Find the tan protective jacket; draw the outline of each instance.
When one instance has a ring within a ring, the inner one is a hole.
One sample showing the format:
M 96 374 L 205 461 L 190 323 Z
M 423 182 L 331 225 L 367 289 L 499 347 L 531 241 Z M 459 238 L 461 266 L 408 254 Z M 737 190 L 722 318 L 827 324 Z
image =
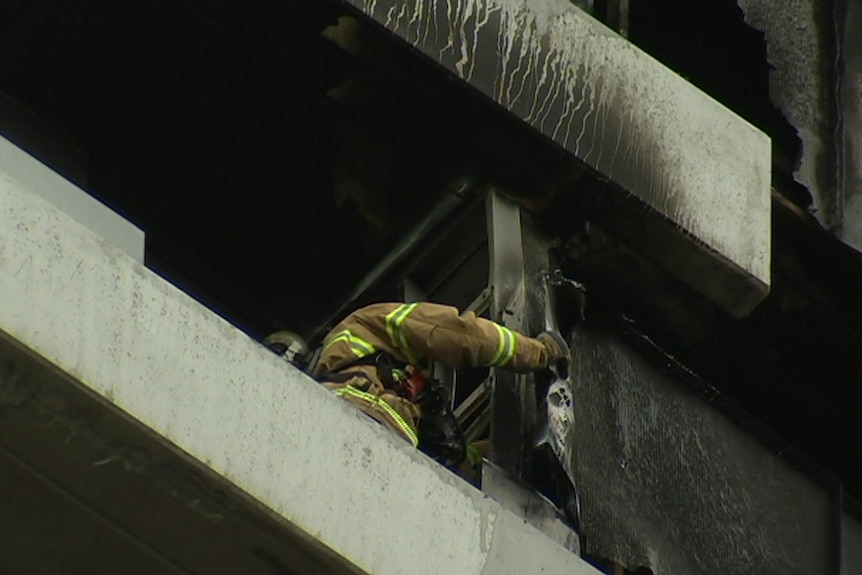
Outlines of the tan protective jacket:
M 472 312 L 461 314 L 453 307 L 430 303 L 380 303 L 361 308 L 344 319 L 325 337 L 323 351 L 313 374 L 336 393 L 355 404 L 372 417 L 391 428 L 413 444 L 418 445 L 417 426 L 421 413 L 419 407 L 385 387 L 378 376 L 376 367 L 372 365 L 355 365 L 356 361 L 384 351 L 405 364 L 415 365 L 425 359 L 441 362 L 454 368 L 484 366 L 500 366 L 516 371 L 533 371 L 546 367 L 548 362 L 547 352 L 541 342 L 512 331 L 494 322 L 478 317 Z M 327 376 L 341 372 L 358 374 L 344 382 L 327 383 Z

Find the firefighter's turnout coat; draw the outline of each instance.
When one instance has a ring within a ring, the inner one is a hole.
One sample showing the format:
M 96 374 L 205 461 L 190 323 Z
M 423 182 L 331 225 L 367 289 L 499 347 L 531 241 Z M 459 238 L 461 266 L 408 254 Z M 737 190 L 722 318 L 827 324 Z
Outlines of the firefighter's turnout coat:
M 369 360 L 383 353 L 410 370 L 428 360 L 441 362 L 455 368 L 485 366 L 496 366 L 518 371 L 535 371 L 548 366 L 548 353 L 541 342 L 512 331 L 494 322 L 478 317 L 472 311 L 461 314 L 453 307 L 430 303 L 379 303 L 359 309 L 340 322 L 324 339 L 324 347 L 313 374 L 336 394 L 356 405 L 366 413 L 396 432 L 414 445 L 418 444 L 417 428 L 421 412 L 419 406 L 395 391 L 390 381 L 384 382 L 379 365 Z

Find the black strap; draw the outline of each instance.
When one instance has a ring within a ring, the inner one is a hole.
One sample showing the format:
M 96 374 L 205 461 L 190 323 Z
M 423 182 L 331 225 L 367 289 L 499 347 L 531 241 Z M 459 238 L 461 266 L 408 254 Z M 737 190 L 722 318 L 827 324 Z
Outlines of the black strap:
M 375 365 L 377 353 L 363 357 L 354 359 L 338 366 L 335 367 L 323 377 L 327 377 L 332 374 L 343 371 L 343 370 L 358 366 L 371 365 Z
M 364 372 L 357 371 L 349 372 L 343 372 L 333 373 L 321 378 L 321 381 L 329 383 L 334 383 L 339 384 L 346 383 L 352 379 L 357 378 L 364 379 L 365 383 L 359 386 L 353 385 L 358 389 L 364 392 L 368 390 L 371 384 L 371 382 L 368 377 Z
M 329 372 L 317 378 L 322 381 L 327 381 L 335 383 L 342 383 L 351 377 L 360 376 L 367 379 L 367 375 L 362 372 L 358 372 L 344 371 L 359 366 L 375 366 L 376 368 L 378 377 L 385 388 L 390 390 L 396 387 L 397 382 L 393 378 L 392 369 L 404 369 L 407 365 L 395 359 L 391 354 L 384 352 L 377 353 L 355 359 L 336 367 Z

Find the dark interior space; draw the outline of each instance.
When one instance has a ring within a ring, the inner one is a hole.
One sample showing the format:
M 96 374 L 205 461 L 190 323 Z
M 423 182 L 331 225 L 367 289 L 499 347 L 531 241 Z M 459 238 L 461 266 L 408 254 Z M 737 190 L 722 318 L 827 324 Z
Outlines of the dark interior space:
M 571 165 L 559 150 L 380 31 L 367 29 L 362 42 L 336 41 L 321 34 L 349 12 L 339 2 L 211 1 L 143 2 L 9 0 L 0 5 L 0 90 L 34 113 L 87 157 L 86 189 L 147 232 L 147 265 L 256 338 L 281 327 L 307 334 L 340 305 L 357 283 L 457 182 L 496 183 L 537 211 L 548 203 L 544 194 L 564 181 Z M 803 212 L 811 197 L 791 181 L 800 146 L 795 131 L 770 103 L 763 35 L 747 27 L 735 2 L 632 1 L 630 39 L 772 136 L 775 188 L 792 201 L 775 200 L 772 295 L 749 319 L 733 320 L 618 247 L 576 264 L 572 271 L 590 283 L 591 309 L 610 317 L 623 313 L 690 368 L 803 452 L 804 457 L 845 482 L 849 492 L 862 497 L 862 478 L 851 457 L 862 429 L 855 412 L 860 404 L 862 314 L 856 293 L 862 274 L 860 256 L 830 236 Z M 578 196 L 601 191 L 571 190 L 538 216 L 556 234 L 579 233 L 588 214 Z
M 515 191 L 530 166 L 547 175 L 559 161 L 541 140 L 431 68 L 412 66 L 413 56 L 389 49 L 392 41 L 375 33 L 367 42 L 384 60 L 365 61 L 320 35 L 347 12 L 336 3 L 216 2 L 118 3 L 97 0 L 69 2 L 12 2 L 2 5 L 1 90 L 35 112 L 59 132 L 69 134 L 89 158 L 87 189 L 147 232 L 147 264 L 257 338 L 279 327 L 306 332 L 325 316 L 455 180 L 485 181 L 489 173 Z M 339 87 L 348 95 L 334 98 L 331 91 Z

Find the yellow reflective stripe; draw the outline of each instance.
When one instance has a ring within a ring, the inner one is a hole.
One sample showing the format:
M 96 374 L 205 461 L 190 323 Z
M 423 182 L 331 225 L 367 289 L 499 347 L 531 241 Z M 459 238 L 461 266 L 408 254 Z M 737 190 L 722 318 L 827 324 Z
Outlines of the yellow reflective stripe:
M 352 352 L 359 358 L 360 358 L 373 354 L 376 350 L 372 344 L 354 335 L 349 330 L 345 330 L 339 333 L 325 344 L 323 352 L 326 352 L 330 347 L 339 342 L 344 341 L 350 346 Z
M 492 365 L 497 365 L 499 360 L 503 355 L 505 351 L 505 343 L 506 339 L 504 334 L 503 329 L 501 325 L 494 323 L 495 327 L 497 328 L 499 337 L 497 350 L 495 354 L 489 363 Z
M 334 390 L 334 393 L 339 396 L 347 394 L 369 402 L 383 409 L 396 423 L 403 432 L 407 435 L 414 447 L 418 447 L 418 437 L 411 427 L 393 407 L 387 402 L 378 396 L 361 391 L 349 385 L 345 385 L 344 387 Z
M 362 356 L 373 354 L 376 350 L 372 344 L 358 337 L 351 334 L 350 339 L 351 346 L 354 348 L 354 353 L 356 353 L 357 348 L 362 354 Z
M 489 364 L 496 366 L 503 366 L 510 362 L 515 355 L 517 348 L 517 340 L 514 334 L 508 329 L 495 323 L 499 334 L 499 339 L 497 351 Z
M 483 456 L 480 450 L 472 443 L 467 445 L 467 455 L 466 459 L 470 467 L 473 468 L 480 466 L 483 460 Z
M 403 304 L 388 314 L 385 319 L 387 333 L 393 346 L 401 350 L 407 358 L 409 363 L 415 363 L 417 359 L 410 347 L 402 327 L 404 322 L 409 314 L 417 307 L 417 303 L 411 304 Z
M 350 333 L 349 331 L 342 331 L 325 344 L 324 351 L 326 351 L 335 344 L 340 341 L 349 341 Z

